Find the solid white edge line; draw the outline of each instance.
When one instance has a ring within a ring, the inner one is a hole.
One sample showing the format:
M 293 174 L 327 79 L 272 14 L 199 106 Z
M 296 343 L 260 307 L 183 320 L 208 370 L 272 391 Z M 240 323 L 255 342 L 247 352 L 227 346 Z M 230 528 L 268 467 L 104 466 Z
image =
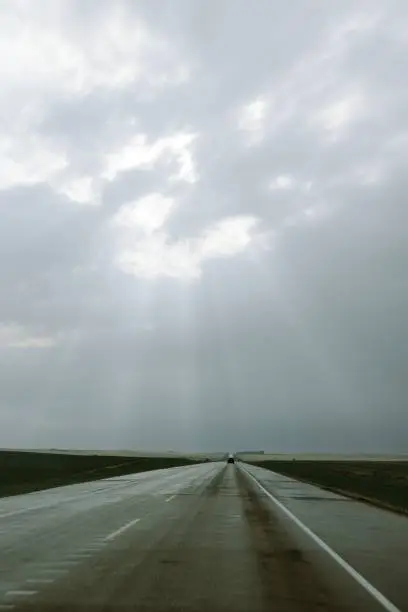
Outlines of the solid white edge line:
M 360 574 L 346 561 L 318 536 L 310 529 L 305 525 L 281 502 L 262 485 L 255 476 L 254 476 L 243 467 L 241 468 L 258 486 L 276 506 L 280 508 L 292 521 L 312 539 L 334 560 L 388 612 L 403 612 L 398 608 Z
M 110 534 L 105 538 L 105 541 L 111 541 L 138 522 L 141 520 L 138 518 L 129 522 Z

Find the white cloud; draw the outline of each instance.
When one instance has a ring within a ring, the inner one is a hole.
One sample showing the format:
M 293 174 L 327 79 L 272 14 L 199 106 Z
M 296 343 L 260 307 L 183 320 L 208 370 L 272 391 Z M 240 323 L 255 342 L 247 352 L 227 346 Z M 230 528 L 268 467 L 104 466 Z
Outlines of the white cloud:
M 146 134 L 137 134 L 131 138 L 129 142 L 119 149 L 108 154 L 105 161 L 106 169 L 102 176 L 108 180 L 113 180 L 119 173 L 133 168 L 142 167 L 150 169 L 158 159 L 162 151 L 156 142 L 152 145 L 147 144 L 147 138 Z
M 19 325 L 15 324 L 0 324 L 0 348 L 10 348 L 23 349 L 36 348 L 41 349 L 46 348 L 50 348 L 56 345 L 58 340 L 57 336 L 36 335 L 32 335 L 30 331 Z
M 183 133 L 177 135 L 170 140 L 169 150 L 177 160 L 179 167 L 178 172 L 170 177 L 173 180 L 181 180 L 192 184 L 198 182 L 198 173 L 192 151 L 192 145 L 197 138 L 196 134 Z
M 139 133 L 132 136 L 128 143 L 123 146 L 119 149 L 107 155 L 105 163 L 106 168 L 102 176 L 108 180 L 112 180 L 121 172 L 135 168 L 152 169 L 157 162 L 165 158 L 176 161 L 178 165 L 178 173 L 169 177 L 178 180 L 182 180 L 194 184 L 197 180 L 197 173 L 191 149 L 193 143 L 197 136 L 196 134 L 182 132 L 173 134 L 171 136 L 160 138 L 150 143 L 149 144 L 147 134 Z
M 76 16 L 65 3 L 44 0 L 39 8 L 28 2 L 10 3 L 8 8 L 2 8 L 2 37 L 0 43 L 1 57 L 12 57 L 14 62 L 2 62 L 0 69 L 0 79 L 8 84 L 8 92 L 21 92 L 33 89 L 38 93 L 67 92 L 74 94 L 83 94 L 97 87 L 117 88 L 142 79 L 148 84 L 152 85 L 167 81 L 173 74 L 178 81 L 186 71 L 182 72 L 179 62 L 171 63 L 174 59 L 173 50 L 164 39 L 156 37 L 136 14 L 127 10 L 123 4 L 117 3 L 104 8 L 93 14 L 93 24 L 80 20 L 76 21 Z M 151 62 L 159 56 L 161 61 L 154 61 L 155 73 L 149 70 Z
M 70 180 L 66 179 L 61 181 L 60 185 L 56 184 L 56 190 L 65 195 L 72 200 L 80 204 L 98 204 L 100 203 L 97 185 L 98 181 L 90 176 L 79 176 Z
M 0 141 L 0 189 L 8 189 L 15 186 L 33 184 L 49 180 L 66 168 L 68 162 L 64 154 L 58 151 L 53 149 L 51 145 L 42 139 L 31 134 L 27 134 L 25 138 L 21 139 L 17 136 L 4 136 Z
M 148 235 L 160 229 L 169 217 L 175 205 L 175 200 L 158 193 L 151 193 L 136 201 L 122 206 L 114 218 L 114 223 L 129 228 L 138 228 Z
M 351 123 L 359 119 L 362 115 L 364 108 L 363 96 L 360 94 L 351 94 L 337 100 L 321 110 L 317 113 L 315 121 L 322 126 L 331 140 L 336 140 L 342 137 Z
M 335 141 L 345 135 L 349 126 L 367 112 L 366 96 L 360 83 L 350 83 L 344 74 L 344 65 L 353 48 L 363 45 L 365 37 L 369 37 L 383 16 L 377 7 L 371 7 L 368 11 L 358 8 L 346 16 L 333 21 L 332 25 L 323 31 L 306 52 L 299 56 L 296 62 L 292 63 L 270 87 L 266 86 L 261 95 L 252 100 L 241 108 L 238 113 L 238 128 L 244 133 L 247 144 L 255 146 L 294 121 L 301 127 L 304 122 L 317 126 L 326 140 Z M 346 91 L 339 91 L 344 86 Z
M 305 202 L 305 205 L 298 211 L 289 215 L 285 218 L 277 229 L 276 236 L 281 238 L 285 238 L 285 231 L 290 230 L 294 228 L 305 227 L 309 225 L 314 225 L 321 224 L 326 221 L 335 214 L 338 209 L 338 203 L 328 202 L 323 198 L 316 198 Z
M 292 188 L 294 186 L 295 182 L 294 178 L 290 175 L 278 175 L 270 184 L 270 188 L 273 190 L 284 190 Z
M 200 275 L 199 259 L 193 249 L 190 241 L 177 242 L 171 243 L 167 235 L 161 232 L 148 239 L 138 242 L 132 250 L 128 250 L 120 254 L 117 260 L 117 264 L 122 271 L 133 276 L 148 279 L 152 279 L 162 277 L 169 277 L 184 280 L 190 280 L 197 279 Z
M 165 231 L 153 232 L 143 240 L 137 241 L 134 247 L 120 252 L 116 263 L 123 272 L 137 277 L 146 278 L 170 277 L 182 280 L 191 280 L 198 279 L 202 273 L 202 265 L 206 260 L 221 257 L 232 257 L 246 250 L 261 234 L 255 232 L 259 221 L 254 217 L 239 216 L 224 219 L 205 229 L 199 237 L 172 242 Z
M 197 247 L 197 251 L 202 259 L 224 256 L 233 256 L 245 250 L 250 243 L 253 237 L 253 232 L 258 224 L 258 219 L 251 216 L 237 216 L 223 219 L 203 232 L 202 238 L 198 240 Z
M 98 151 L 92 151 L 93 158 L 91 166 L 98 169 L 99 161 L 108 160 L 108 168 L 101 177 L 98 170 L 84 173 L 77 158 L 87 154 L 83 151 L 77 156 L 62 143 L 44 138 L 42 126 L 49 113 L 61 103 L 79 102 L 95 92 L 127 91 L 139 83 L 137 99 L 146 99 L 166 87 L 184 82 L 189 78 L 189 67 L 185 58 L 180 58 L 175 44 L 153 33 L 134 10 L 123 3 L 106 4 L 92 15 L 92 25 L 83 11 L 76 12 L 74 4 L 44 0 L 40 7 L 24 0 L 17 0 L 1 7 L 2 35 L 0 42 L 0 56 L 13 60 L 0 62 L 0 126 L 2 137 L 0 144 L 0 189 L 42 182 L 47 182 L 58 192 L 81 204 L 98 203 L 103 180 L 114 177 L 121 170 L 142 165 L 147 167 L 166 154 L 172 155 L 179 165 L 174 178 L 193 183 L 197 178 L 190 147 L 194 136 L 190 134 L 177 134 L 150 144 L 144 135 L 138 136 L 121 151 L 109 151 L 111 145 L 102 141 Z
M 238 125 L 239 129 L 246 133 L 249 144 L 254 144 L 262 140 L 264 128 L 267 106 L 266 99 L 262 97 L 259 97 L 254 100 L 239 110 L 238 117 Z

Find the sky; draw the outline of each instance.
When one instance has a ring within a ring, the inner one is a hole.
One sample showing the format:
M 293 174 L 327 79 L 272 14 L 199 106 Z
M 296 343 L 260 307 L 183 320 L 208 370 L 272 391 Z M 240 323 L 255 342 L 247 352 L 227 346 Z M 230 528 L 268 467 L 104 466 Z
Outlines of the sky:
M 404 0 L 291 0 L 194 0 L 5 0 L 0 7 L 0 284 L 0 446 L 200 451 L 265 449 L 274 452 L 408 452 L 408 396 L 408 239 L 408 88 L 405 70 L 408 58 L 408 6 Z

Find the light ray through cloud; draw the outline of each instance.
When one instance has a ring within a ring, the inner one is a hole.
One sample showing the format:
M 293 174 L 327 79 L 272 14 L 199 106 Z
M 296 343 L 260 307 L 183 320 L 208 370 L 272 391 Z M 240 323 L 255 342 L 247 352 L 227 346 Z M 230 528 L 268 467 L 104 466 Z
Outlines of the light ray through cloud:
M 397 451 L 405 449 L 408 343 L 406 317 L 408 305 L 406 273 L 408 90 L 404 81 L 408 39 L 404 28 L 408 7 L 402 2 L 335 0 L 310 7 L 296 0 L 290 6 L 259 0 L 256 11 L 244 0 L 201 6 L 179 0 L 167 8 L 158 0 L 93 2 L 43 0 L 39 5 L 20 0 L 0 5 L 3 30 L 0 52 L 14 60 L 0 65 L 0 443 L 6 446 L 162 448 L 198 451 L 245 447 L 286 450 Z

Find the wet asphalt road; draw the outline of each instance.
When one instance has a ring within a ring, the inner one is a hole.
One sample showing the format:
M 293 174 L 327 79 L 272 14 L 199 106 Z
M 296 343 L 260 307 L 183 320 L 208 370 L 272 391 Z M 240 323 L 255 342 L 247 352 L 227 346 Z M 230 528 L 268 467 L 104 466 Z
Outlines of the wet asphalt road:
M 408 548 L 408 519 L 251 466 L 227 466 L 221 463 L 209 463 L 196 466 L 170 469 L 75 485 L 0 500 L 0 610 L 32 611 L 159 612 L 165 611 L 222 612 L 385 610 L 408 610 L 407 554 Z M 362 584 L 336 560 L 336 553 L 364 580 Z M 260 482 L 264 490 L 248 475 L 247 471 Z

